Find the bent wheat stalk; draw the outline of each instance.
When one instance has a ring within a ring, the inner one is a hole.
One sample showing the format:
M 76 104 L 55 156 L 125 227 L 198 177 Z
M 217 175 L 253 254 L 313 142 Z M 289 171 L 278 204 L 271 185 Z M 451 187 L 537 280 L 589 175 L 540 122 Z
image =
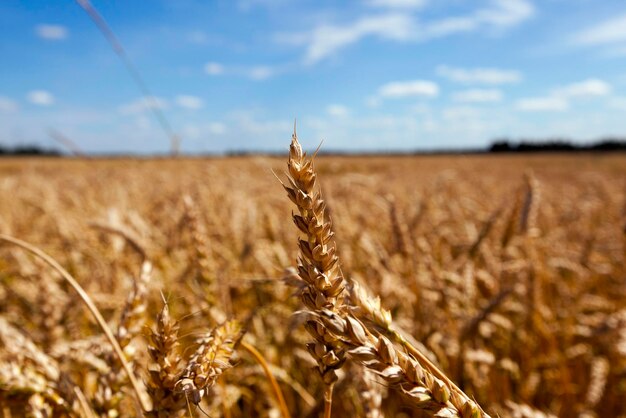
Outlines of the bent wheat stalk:
M 0 240 L 8 242 L 28 251 L 41 259 L 58 272 L 70 285 L 74 289 L 95 319 L 107 338 L 124 369 L 133 388 L 138 401 L 144 411 L 150 411 L 150 406 L 145 395 L 124 355 L 123 351 L 110 328 L 89 296 L 75 279 L 57 262 L 50 256 L 40 249 L 26 242 L 4 234 L 0 234 Z
M 368 294 L 366 290 L 356 282 L 352 282 L 350 286 L 350 301 L 352 305 L 347 307 L 356 318 L 364 317 L 371 321 L 382 329 L 386 331 L 395 342 L 399 344 L 427 370 L 435 376 L 445 382 L 453 392 L 459 393 L 463 397 L 467 397 L 461 389 L 449 378 L 424 354 L 410 343 L 404 335 L 404 331 L 396 327 L 390 312 L 383 308 L 379 297 L 375 298 Z
M 472 417 L 489 417 L 484 411 L 441 372 L 428 362 L 422 363 L 409 354 L 396 350 L 392 342 L 383 336 L 377 336 L 368 330 L 359 320 L 344 312 L 334 312 L 324 310 L 310 314 L 309 326 L 324 327 L 329 335 L 338 340 L 337 345 L 344 345 L 349 356 L 384 379 L 390 386 L 394 387 L 411 399 L 417 407 L 432 412 L 437 416 Z M 431 367 L 438 371 L 437 375 L 431 372 Z

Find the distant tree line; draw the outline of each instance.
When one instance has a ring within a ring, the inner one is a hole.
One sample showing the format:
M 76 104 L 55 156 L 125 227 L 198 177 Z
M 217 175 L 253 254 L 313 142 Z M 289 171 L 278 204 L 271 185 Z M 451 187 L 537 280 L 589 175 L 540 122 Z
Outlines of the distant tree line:
M 608 138 L 593 143 L 583 144 L 577 144 L 565 139 L 537 140 L 523 140 L 515 141 L 507 139 L 497 139 L 486 149 L 472 149 L 439 151 L 435 150 L 427 151 L 401 152 L 386 150 L 380 150 L 380 152 L 339 151 L 322 151 L 321 155 L 371 155 L 378 154 L 393 155 L 422 154 L 456 154 L 479 153 L 518 153 L 553 152 L 580 152 L 584 151 L 595 152 L 626 151 L 626 139 L 618 138 Z M 0 145 L 0 156 L 60 156 L 64 154 L 56 149 L 40 147 L 36 145 L 20 145 L 13 148 Z M 282 155 L 282 152 L 231 151 L 223 154 L 227 156 L 276 155 Z
M 524 140 L 517 142 L 511 142 L 506 139 L 500 139 L 493 142 L 488 151 L 492 153 L 538 152 L 564 152 L 587 151 L 592 151 L 596 152 L 603 151 L 622 151 L 626 150 L 626 139 L 608 138 L 600 141 L 589 144 L 576 144 L 567 140 L 557 139 L 545 141 L 530 141 Z
M 34 145 L 22 145 L 10 148 L 0 145 L 0 156 L 60 156 L 61 154 L 58 150 L 52 149 L 47 149 Z

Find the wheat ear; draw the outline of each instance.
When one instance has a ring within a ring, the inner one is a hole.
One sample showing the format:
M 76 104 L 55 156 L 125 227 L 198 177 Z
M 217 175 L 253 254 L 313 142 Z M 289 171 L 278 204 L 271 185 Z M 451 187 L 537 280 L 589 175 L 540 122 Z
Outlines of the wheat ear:
M 200 345 L 179 377 L 175 385 L 175 392 L 183 395 L 191 402 L 197 405 L 213 386 L 224 371 L 232 367 L 231 358 L 244 332 L 239 322 L 235 320 L 230 320 L 219 326 L 198 341 Z
M 179 351 L 178 333 L 179 329 L 178 323 L 171 318 L 167 304 L 165 304 L 157 318 L 156 331 L 151 330 L 148 347 L 148 352 L 155 365 L 149 369 L 149 375 L 147 383 L 147 389 L 153 403 L 152 411 L 145 413 L 146 417 L 158 418 L 175 417 L 180 414 L 185 405 L 183 397 L 174 390 L 181 372 L 180 367 L 181 357 Z
M 297 139 L 295 127 L 289 152 L 288 167 L 288 175 L 289 186 L 283 185 L 290 199 L 297 206 L 298 214 L 293 214 L 293 221 L 304 235 L 304 239 L 299 239 L 300 255 L 298 261 L 298 276 L 304 283 L 301 293 L 301 298 L 305 306 L 313 312 L 324 310 L 335 311 L 343 304 L 342 295 L 344 288 L 344 281 L 339 268 L 333 239 L 332 224 L 325 212 L 326 206 L 319 190 L 316 190 L 316 174 L 313 168 L 312 160 L 308 159 Z M 308 350 L 318 363 L 318 369 L 324 384 L 325 417 L 330 417 L 331 413 L 333 387 L 337 379 L 336 371 L 341 368 L 345 360 L 345 354 L 343 349 L 325 336 L 326 332 L 322 327 L 306 326 L 307 330 L 315 340 L 307 345 Z

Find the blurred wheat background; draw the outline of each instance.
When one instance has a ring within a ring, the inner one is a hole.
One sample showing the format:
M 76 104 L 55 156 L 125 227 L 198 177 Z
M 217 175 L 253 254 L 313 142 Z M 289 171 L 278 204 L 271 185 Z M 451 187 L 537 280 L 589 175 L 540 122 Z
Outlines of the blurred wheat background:
M 316 157 L 314 164 L 323 201 L 325 221 L 332 217 L 339 270 L 346 287 L 332 309 L 375 338 L 391 345 L 390 364 L 418 350 L 485 411 L 454 408 L 455 389 L 440 380 L 443 396 L 430 387 L 408 391 L 406 384 L 390 377 L 391 370 L 372 368 L 324 317 L 312 320 L 340 343 L 323 343 L 345 356 L 335 373 L 332 416 L 387 417 L 433 416 L 572 417 L 626 417 L 626 289 L 625 284 L 626 160 L 623 154 L 585 155 L 572 156 L 364 157 Z M 290 215 L 295 210 L 272 171 L 287 184 L 285 158 L 251 157 L 219 159 L 108 160 L 4 159 L 0 165 L 0 232 L 36 245 L 60 263 L 84 288 L 104 317 L 129 362 L 148 416 L 275 417 L 282 416 L 317 417 L 324 413 L 323 369 L 307 351 L 311 315 L 324 311 L 309 308 L 306 314 L 298 294 L 311 287 L 296 270 L 297 258 L 307 261 Z M 0 408 L 1 416 L 140 416 L 142 407 L 111 346 L 76 293 L 52 267 L 6 240 L 0 248 Z M 367 292 L 369 306 L 354 293 Z

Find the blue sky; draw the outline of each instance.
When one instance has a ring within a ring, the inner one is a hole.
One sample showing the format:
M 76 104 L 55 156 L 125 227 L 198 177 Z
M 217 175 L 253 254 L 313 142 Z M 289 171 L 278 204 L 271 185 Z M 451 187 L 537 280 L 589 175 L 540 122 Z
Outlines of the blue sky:
M 295 117 L 298 121 L 299 136 L 314 148 L 322 139 L 326 150 L 401 150 L 482 147 L 499 137 L 523 138 L 569 137 L 582 142 L 605 136 L 626 136 L 626 3 L 622 0 L 316 0 L 161 0 L 91 1 L 115 32 L 156 98 L 156 102 L 146 101 L 101 33 L 75 1 L 3 0 L 0 4 L 0 145 L 33 144 L 58 147 L 48 132 L 54 128 L 88 152 L 168 152 L 170 143 L 149 108 L 158 105 L 182 140 L 183 152 L 220 152 L 228 150 L 279 150 L 286 149 Z

